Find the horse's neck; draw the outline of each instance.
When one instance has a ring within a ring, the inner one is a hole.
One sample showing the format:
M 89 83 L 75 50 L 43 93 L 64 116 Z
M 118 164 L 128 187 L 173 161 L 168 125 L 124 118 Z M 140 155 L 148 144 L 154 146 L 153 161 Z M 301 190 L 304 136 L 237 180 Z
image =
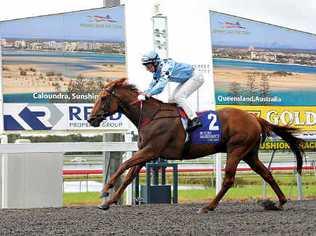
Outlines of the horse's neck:
M 176 105 L 173 103 L 164 103 L 154 98 L 151 98 L 141 103 L 140 102 L 136 102 L 137 100 L 137 95 L 133 94 L 133 95 L 122 96 L 121 100 L 125 103 L 122 106 L 124 115 L 128 117 L 128 118 L 134 125 L 138 126 L 139 122 L 140 122 L 139 119 L 145 119 L 143 118 L 151 119 L 161 110 L 167 110 L 169 111 L 176 110 Z
M 160 109 L 163 110 L 177 110 L 177 106 L 176 103 L 165 103 L 157 99 L 153 98 L 150 99 L 151 102 L 156 104 L 157 107 L 158 105 Z
M 137 100 L 137 95 L 135 96 L 122 95 L 121 97 L 120 95 L 121 102 L 120 106 L 123 113 L 136 127 L 139 122 L 139 115 L 140 111 L 139 107 L 136 102 Z
M 137 98 L 138 94 L 133 92 L 124 92 L 126 93 L 121 93 L 119 97 L 120 97 L 121 102 L 120 106 L 123 113 L 135 126 L 138 126 L 140 122 L 140 119 L 147 117 L 149 118 L 152 114 L 156 113 L 159 109 L 159 104 L 158 102 L 151 99 L 142 102 L 138 102 Z

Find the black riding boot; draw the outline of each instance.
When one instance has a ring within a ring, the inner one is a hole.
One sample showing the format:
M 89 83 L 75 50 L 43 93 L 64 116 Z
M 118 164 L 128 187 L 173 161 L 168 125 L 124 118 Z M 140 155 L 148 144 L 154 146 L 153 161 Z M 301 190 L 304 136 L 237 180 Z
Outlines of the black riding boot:
M 199 118 L 197 117 L 196 117 L 191 120 L 189 120 L 188 125 L 187 131 L 191 131 L 197 128 L 202 127 L 202 124 Z

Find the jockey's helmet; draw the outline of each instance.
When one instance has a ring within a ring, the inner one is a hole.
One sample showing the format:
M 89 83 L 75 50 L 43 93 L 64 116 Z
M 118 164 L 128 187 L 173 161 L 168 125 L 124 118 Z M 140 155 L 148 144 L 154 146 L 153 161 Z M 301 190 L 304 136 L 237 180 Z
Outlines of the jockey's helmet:
M 158 53 L 154 52 L 155 51 L 152 51 L 148 52 L 142 56 L 141 61 L 142 64 L 145 65 L 152 63 L 153 64 L 156 66 L 158 65 L 160 61 L 160 57 L 159 57 Z

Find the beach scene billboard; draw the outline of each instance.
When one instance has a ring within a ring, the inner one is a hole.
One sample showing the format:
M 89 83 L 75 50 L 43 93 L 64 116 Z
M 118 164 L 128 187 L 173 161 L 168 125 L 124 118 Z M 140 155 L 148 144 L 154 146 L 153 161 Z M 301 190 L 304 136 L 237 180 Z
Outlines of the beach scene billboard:
M 232 106 L 247 110 L 260 116 L 275 124 L 283 125 L 289 124 L 307 131 L 316 131 L 316 35 L 243 18 L 217 12 L 210 11 L 212 52 L 216 103 L 217 108 Z
M 55 119 L 52 114 L 36 111 L 41 107 L 54 106 L 58 107 L 62 104 L 70 109 L 75 102 L 79 106 L 92 105 L 104 84 L 118 78 L 127 77 L 125 63 L 124 6 L 109 8 L 103 8 L 52 15 L 14 20 L 0 22 L 0 33 L 1 45 L 3 97 L 4 105 L 4 126 L 6 130 L 42 130 L 44 126 L 49 129 L 72 129 L 69 125 L 70 119 L 66 124 L 53 125 L 50 121 Z M 28 116 L 21 114 L 25 107 L 28 111 Z M 12 111 L 21 111 L 17 114 L 12 114 Z M 32 125 L 34 120 L 39 125 Z

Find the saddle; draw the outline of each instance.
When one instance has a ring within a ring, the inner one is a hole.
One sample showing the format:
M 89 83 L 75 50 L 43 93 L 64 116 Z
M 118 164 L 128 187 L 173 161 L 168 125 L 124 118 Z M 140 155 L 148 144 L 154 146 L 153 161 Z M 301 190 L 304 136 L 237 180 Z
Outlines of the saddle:
M 153 113 L 151 118 L 144 119 L 141 125 L 143 127 L 152 121 L 163 118 L 175 118 L 180 117 L 184 129 L 186 133 L 186 138 L 185 142 L 192 144 L 215 144 L 220 142 L 221 138 L 221 125 L 216 112 L 211 110 L 196 113 L 202 123 L 202 127 L 197 128 L 192 131 L 187 131 L 188 123 L 188 117 L 183 109 L 179 107 L 174 103 L 161 103 L 160 108 Z
M 188 118 L 186 114 L 182 108 L 178 108 L 178 112 L 181 118 L 182 124 L 183 126 L 186 131 L 186 142 L 190 142 L 192 144 L 215 144 L 220 142 L 221 136 L 221 125 L 216 112 L 211 110 L 200 112 L 197 113 L 197 114 L 199 118 L 202 123 L 202 127 L 197 128 L 192 131 L 187 131 L 188 122 Z
M 171 109 L 173 111 L 172 113 L 166 112 L 167 113 L 162 112 L 161 116 L 167 115 L 174 115 L 174 117 L 180 116 L 184 130 L 186 131 L 186 138 L 185 142 L 192 144 L 215 144 L 220 142 L 221 138 L 221 125 L 216 112 L 211 110 L 200 112 L 196 112 L 199 118 L 202 123 L 202 127 L 197 128 L 192 131 L 187 131 L 188 123 L 188 117 L 184 110 L 180 106 L 179 108 L 176 104 L 170 103 L 163 104 L 163 108 L 167 110 Z M 176 109 L 173 108 L 176 106 Z

